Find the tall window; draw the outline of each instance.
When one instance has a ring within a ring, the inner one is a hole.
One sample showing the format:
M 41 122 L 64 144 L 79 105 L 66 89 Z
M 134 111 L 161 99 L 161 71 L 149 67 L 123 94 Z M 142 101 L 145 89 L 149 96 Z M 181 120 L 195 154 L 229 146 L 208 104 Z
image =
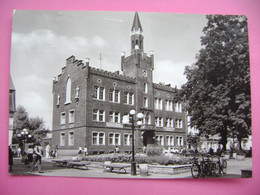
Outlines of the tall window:
M 74 123 L 75 119 L 75 111 L 74 110 L 70 110 L 69 113 L 69 123 Z
M 174 136 L 166 136 L 166 145 L 170 146 L 174 146 Z
M 182 112 L 182 104 L 179 102 L 175 104 L 175 112 Z
M 124 93 L 124 98 L 123 103 L 127 104 L 134 105 L 134 94 L 133 93 L 125 92 Z
M 181 119 L 176 119 L 175 122 L 175 127 L 178 128 L 183 128 L 183 123 Z
M 163 127 L 163 118 L 161 117 L 155 117 L 155 125 L 158 127 Z
M 60 125 L 64 125 L 66 122 L 66 113 L 64 112 L 62 112 L 60 116 Z
M 148 93 L 148 85 L 149 84 L 145 83 L 143 85 L 143 91 L 144 93 Z
M 148 108 L 148 98 L 146 97 L 144 97 L 143 102 L 143 106 L 146 108 Z
M 156 136 L 155 138 L 158 144 L 158 145 L 163 146 L 164 146 L 164 141 L 163 136 Z
M 120 145 L 120 134 L 118 133 L 109 133 L 109 145 Z
M 60 146 L 65 146 L 65 134 L 66 133 L 62 132 L 60 134 Z
M 71 101 L 71 81 L 70 76 L 67 80 L 66 85 L 66 100 L 65 104 L 68 103 L 72 102 Z
M 172 101 L 168 100 L 165 100 L 165 110 L 168 111 L 173 111 L 172 106 Z
M 120 103 L 120 91 L 118 90 L 110 89 L 109 92 L 109 101 L 112 102 Z
M 104 122 L 105 122 L 105 111 L 103 110 L 94 109 L 93 112 L 93 121 Z
M 92 144 L 95 145 L 105 145 L 105 136 L 104 132 L 93 132 L 92 135 Z
M 158 109 L 162 110 L 163 109 L 163 105 L 162 100 L 161 98 L 155 98 L 155 103 L 154 101 L 155 106 L 154 104 L 155 108 L 156 109 Z
M 118 112 L 110 111 L 109 114 L 109 122 L 114 123 L 120 123 L 120 113 Z
M 94 86 L 94 91 L 93 98 L 99 100 L 105 100 L 105 91 L 104 87 L 102 87 Z
M 173 119 L 169 118 L 166 118 L 166 127 L 172 127 L 173 128 L 174 127 L 174 123 Z
M 74 146 L 74 132 L 69 132 L 68 137 L 68 145 L 70 146 Z
M 126 146 L 130 146 L 132 142 L 132 134 L 124 134 L 124 145 Z
M 177 136 L 176 139 L 177 146 L 183 146 L 183 137 L 181 136 Z

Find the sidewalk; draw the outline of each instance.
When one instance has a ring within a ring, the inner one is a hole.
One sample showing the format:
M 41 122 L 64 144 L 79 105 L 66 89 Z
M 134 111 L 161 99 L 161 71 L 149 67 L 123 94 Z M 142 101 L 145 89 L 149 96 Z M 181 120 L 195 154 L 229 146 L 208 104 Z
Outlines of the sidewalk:
M 42 163 L 42 171 L 45 173 L 39 173 L 36 171 L 32 173 L 31 168 L 27 168 L 21 161 L 21 159 L 15 158 L 14 161 L 13 171 L 9 173 L 12 175 L 30 175 L 53 176 L 77 177 L 90 177 L 113 178 L 161 178 L 165 179 L 180 178 L 192 178 L 191 174 L 190 169 L 188 169 L 179 173 L 174 173 L 171 167 L 173 166 L 165 166 L 165 170 L 168 170 L 163 172 L 158 169 L 150 168 L 149 175 L 147 176 L 140 176 L 139 170 L 137 167 L 137 176 L 133 176 L 129 173 L 131 172 L 130 168 L 126 168 L 127 174 L 105 171 L 104 173 L 103 163 L 99 162 L 91 162 L 91 165 L 89 166 L 89 170 L 83 170 L 71 168 L 54 166 L 53 165 L 52 159 L 47 159 L 43 158 Z M 241 178 L 241 169 L 252 169 L 252 158 L 247 158 L 242 161 L 233 160 L 235 159 L 228 160 L 227 174 L 217 178 Z

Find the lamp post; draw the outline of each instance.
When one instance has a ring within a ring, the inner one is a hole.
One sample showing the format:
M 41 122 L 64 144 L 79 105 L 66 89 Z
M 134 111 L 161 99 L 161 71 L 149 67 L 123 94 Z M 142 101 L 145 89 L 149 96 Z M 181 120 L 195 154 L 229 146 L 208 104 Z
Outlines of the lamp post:
M 22 140 L 22 145 L 23 143 L 22 148 L 22 156 L 24 156 L 25 152 L 25 140 L 27 140 L 27 139 L 32 137 L 32 135 L 30 135 L 27 129 L 23 129 L 17 136 L 18 137 Z
M 135 156 L 134 141 L 134 137 L 135 121 L 135 114 L 137 119 L 136 121 L 137 125 L 137 126 L 141 126 L 142 124 L 141 118 L 142 120 L 144 116 L 143 113 L 138 113 L 136 116 L 136 111 L 132 109 L 133 110 L 130 110 L 129 114 L 131 118 L 132 135 L 132 154 L 131 171 L 131 175 L 136 175 L 136 167 Z M 124 116 L 123 119 L 123 124 L 129 124 L 129 118 L 128 116 Z

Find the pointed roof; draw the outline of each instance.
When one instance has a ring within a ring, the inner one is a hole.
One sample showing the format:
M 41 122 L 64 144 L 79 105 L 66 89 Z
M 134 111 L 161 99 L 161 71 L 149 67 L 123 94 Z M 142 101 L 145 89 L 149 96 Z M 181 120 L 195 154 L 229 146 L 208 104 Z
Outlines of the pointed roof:
M 15 90 L 14 84 L 13 83 L 11 75 L 10 77 L 9 90 Z
M 133 23 L 131 31 L 132 30 L 133 31 L 135 29 L 141 29 L 139 30 L 143 31 L 140 21 L 138 14 L 138 12 L 135 12 L 134 20 Z

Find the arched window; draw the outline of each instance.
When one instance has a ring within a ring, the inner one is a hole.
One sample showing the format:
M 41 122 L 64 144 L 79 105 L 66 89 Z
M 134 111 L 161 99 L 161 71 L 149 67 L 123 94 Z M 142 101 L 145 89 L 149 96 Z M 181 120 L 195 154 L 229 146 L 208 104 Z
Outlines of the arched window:
M 70 76 L 67 80 L 66 85 L 66 102 L 64 103 L 70 103 L 71 101 L 71 81 Z

